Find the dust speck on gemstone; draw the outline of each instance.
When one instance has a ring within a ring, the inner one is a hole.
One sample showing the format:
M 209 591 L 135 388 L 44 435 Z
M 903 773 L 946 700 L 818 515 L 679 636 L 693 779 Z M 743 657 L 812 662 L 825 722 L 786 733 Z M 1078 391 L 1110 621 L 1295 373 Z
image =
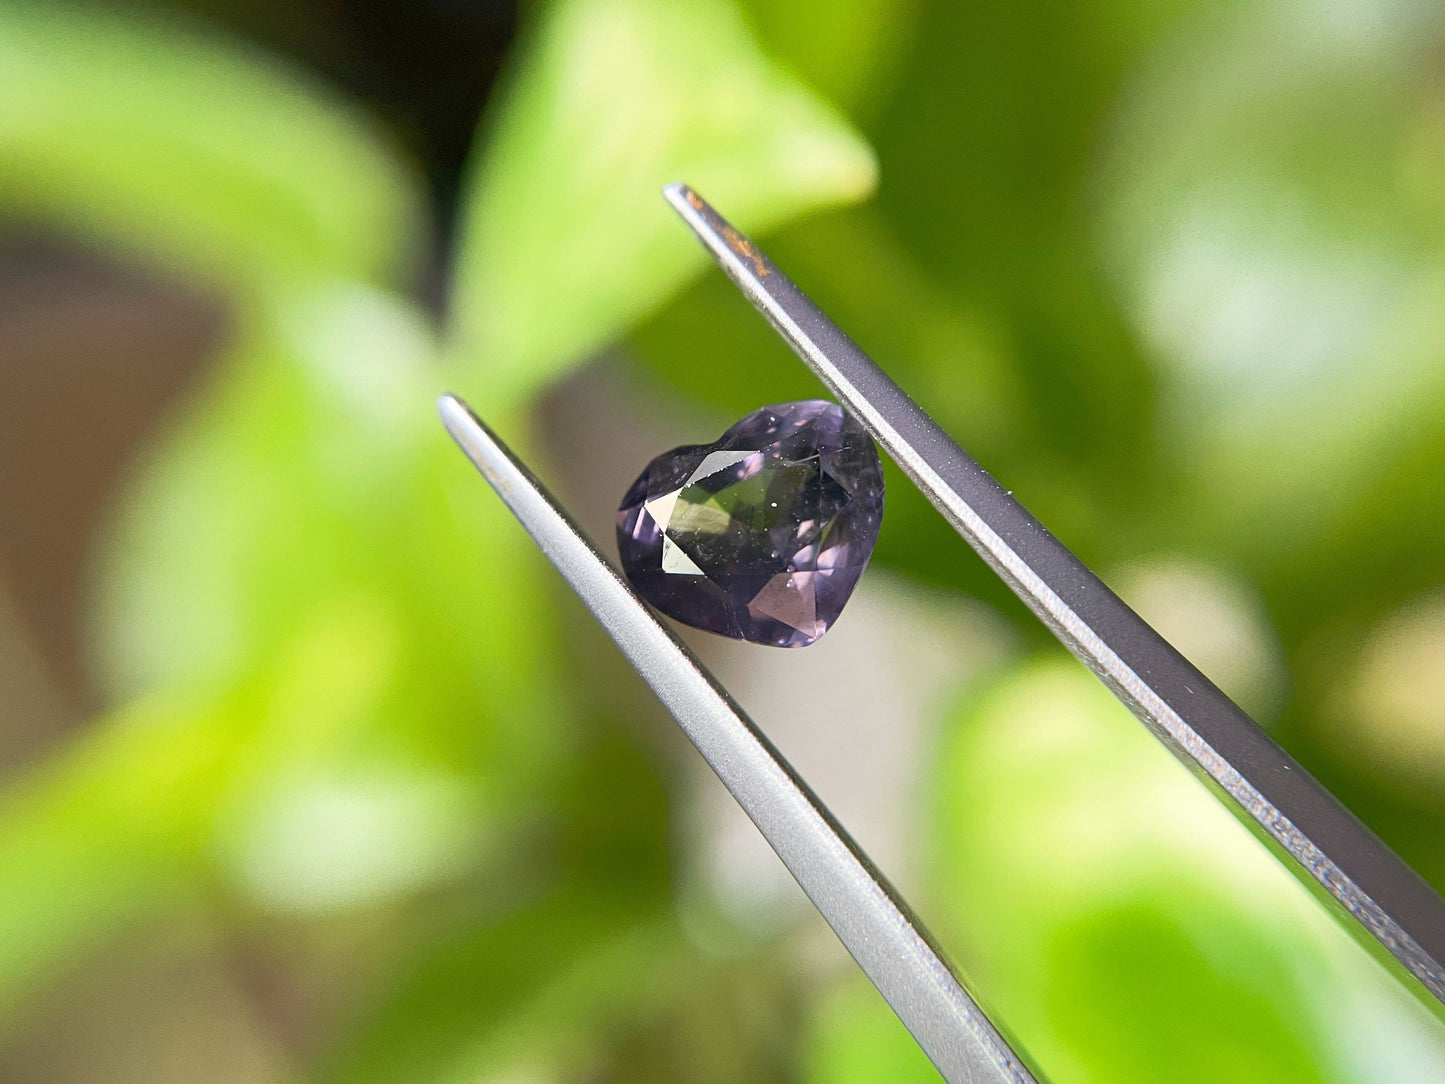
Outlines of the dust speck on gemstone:
M 627 491 L 616 518 L 622 568 L 639 593 L 661 611 L 686 624 L 726 636 L 781 647 L 805 646 L 817 640 L 837 619 L 872 554 L 883 512 L 883 477 L 877 451 L 865 429 L 836 405 L 819 399 L 764 407 L 739 421 L 712 444 L 677 448 L 654 459 Z

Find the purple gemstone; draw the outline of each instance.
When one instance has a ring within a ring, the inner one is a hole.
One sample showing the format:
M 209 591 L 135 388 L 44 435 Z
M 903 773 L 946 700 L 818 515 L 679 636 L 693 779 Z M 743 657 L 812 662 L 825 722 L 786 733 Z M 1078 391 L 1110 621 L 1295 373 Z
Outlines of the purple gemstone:
M 871 556 L 881 523 L 884 497 L 881 463 L 867 430 L 836 405 L 819 399 L 765 407 L 746 416 L 711 445 L 679 447 L 654 459 L 628 490 L 617 515 L 618 544 L 623 570 L 640 594 L 662 612 L 688 625 L 751 642 L 789 648 L 813 643 L 836 621 Z

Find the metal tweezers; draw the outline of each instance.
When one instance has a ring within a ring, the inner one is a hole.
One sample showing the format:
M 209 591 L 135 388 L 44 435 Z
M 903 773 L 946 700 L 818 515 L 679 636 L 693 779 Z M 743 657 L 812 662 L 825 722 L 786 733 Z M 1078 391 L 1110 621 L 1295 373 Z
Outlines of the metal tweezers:
M 1065 645 L 1179 758 L 1375 951 L 1438 1015 L 1445 1001 L 1445 901 L 1222 692 L 1133 611 L 964 451 L 754 245 L 685 185 L 664 188 L 665 197 L 745 295 L 974 549 Z M 978 1004 L 910 909 L 758 728 L 586 537 L 532 474 L 460 400 L 445 395 L 439 409 L 447 429 L 640 673 L 762 833 L 837 935 L 946 1080 L 953 1082 L 1026 1082 L 1037 1077 Z

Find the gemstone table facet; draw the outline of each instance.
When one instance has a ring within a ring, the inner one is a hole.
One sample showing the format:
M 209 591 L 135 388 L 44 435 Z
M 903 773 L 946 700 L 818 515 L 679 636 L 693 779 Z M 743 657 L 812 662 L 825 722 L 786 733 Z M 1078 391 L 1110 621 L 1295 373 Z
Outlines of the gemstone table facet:
M 627 491 L 617 516 L 618 545 L 623 570 L 639 593 L 660 611 L 686 624 L 729 637 L 781 647 L 805 646 L 815 641 L 836 621 L 867 564 L 877 538 L 883 510 L 883 478 L 878 453 L 865 429 L 836 405 L 819 399 L 763 407 L 739 421 L 712 445 L 680 447 L 655 458 Z

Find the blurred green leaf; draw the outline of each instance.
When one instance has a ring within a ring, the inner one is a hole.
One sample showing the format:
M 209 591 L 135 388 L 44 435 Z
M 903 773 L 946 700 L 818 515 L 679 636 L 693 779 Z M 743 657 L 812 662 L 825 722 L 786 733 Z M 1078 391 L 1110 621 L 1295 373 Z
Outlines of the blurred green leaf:
M 803 1079 L 818 1084 L 875 1084 L 884 1080 L 891 1084 L 937 1084 L 940 1075 L 878 992 L 860 974 L 817 1000 L 802 1049 Z
M 0 848 L 9 890 L 0 911 L 0 1005 L 12 1010 L 25 991 L 101 941 L 155 912 L 167 912 L 219 889 L 246 909 L 279 914 L 317 914 L 405 894 L 462 876 L 496 854 L 546 776 L 524 743 L 545 740 L 557 718 L 517 714 L 517 734 L 483 725 L 497 709 L 483 690 L 457 694 L 440 717 L 407 691 L 407 679 L 445 680 L 445 673 L 399 673 L 405 645 L 384 611 L 345 601 L 309 610 L 238 678 L 191 683 L 191 692 L 152 693 L 79 735 L 49 763 L 10 791 L 0 809 Z M 500 693 L 519 709 L 528 689 L 521 684 Z
M 364 1017 L 364 1025 L 320 1079 L 351 1082 L 394 1081 L 401 1077 L 435 1084 L 507 1078 L 512 1074 L 539 1081 L 578 1079 L 595 1058 L 600 1029 L 638 1011 L 651 974 L 673 941 L 670 925 L 652 912 L 639 911 L 630 896 L 620 908 L 597 893 L 595 884 L 590 892 L 553 895 L 497 922 L 479 925 L 439 942 L 397 983 L 388 1002 Z
M 659 195 L 663 184 L 684 179 L 720 205 L 744 229 L 763 232 L 811 208 L 861 199 L 873 188 L 876 167 L 870 150 L 833 110 L 760 54 L 735 10 L 725 0 L 561 0 L 545 13 L 498 116 L 494 132 L 474 170 L 452 298 L 453 350 L 482 409 L 514 403 L 648 313 L 707 261 Z
M 37 979 L 191 880 L 221 885 L 251 908 L 280 913 L 322 913 L 445 883 L 504 853 L 517 824 L 548 804 L 548 782 L 568 757 L 568 711 L 553 680 L 546 609 L 538 607 L 543 560 L 446 439 L 432 410 L 431 342 L 414 312 L 365 286 L 299 288 L 218 370 L 142 469 L 107 542 L 101 573 L 97 645 L 116 697 L 164 696 L 166 726 L 133 726 L 102 719 L 22 788 L 0 825 L 16 877 L 55 887 L 0 915 L 0 941 L 28 948 L 1 979 Z
M 295 670 L 288 696 L 298 727 L 255 755 L 294 763 L 307 758 L 309 741 L 350 743 L 363 763 L 370 755 L 474 778 L 496 776 L 490 800 L 503 804 L 526 797 L 536 769 L 555 760 L 564 712 L 551 679 L 547 611 L 537 605 L 544 562 L 498 501 L 492 500 L 435 420 L 430 337 L 414 311 L 366 288 L 338 286 L 295 294 L 248 351 L 232 357 L 136 476 L 136 486 L 109 536 L 100 584 L 97 647 L 117 697 L 163 686 L 225 685 L 264 672 L 277 684 L 276 660 L 291 652 L 312 652 Z
M 23 995 L 35 978 L 73 963 L 78 953 L 161 908 L 174 908 L 192 892 L 218 798 L 213 788 L 219 764 L 235 750 L 234 718 L 225 705 L 172 697 L 147 699 L 102 722 L 94 734 L 83 736 L 60 758 L 28 777 L 0 800 L 0 1013 L 7 1016 L 23 1005 Z
M 788 3 L 775 3 L 764 0 L 744 0 L 744 5 L 763 42 L 772 53 L 794 66 L 807 83 L 857 117 L 869 118 L 878 112 L 899 73 L 922 4 L 920 0 L 792 0 Z
M 576 1079 L 601 1056 L 607 1033 L 637 1014 L 658 1010 L 664 986 L 656 974 L 678 950 L 679 934 L 671 918 L 667 796 L 655 767 L 621 736 L 606 730 L 587 737 L 559 790 L 547 837 L 528 840 L 524 897 L 519 905 L 507 903 L 503 914 L 463 902 L 440 928 L 426 929 L 416 948 L 406 956 L 328 1056 L 321 1079 L 354 1082 L 395 1080 L 399 1075 L 432 1082 L 492 1079 L 526 1068 L 541 1079 Z
M 674 895 L 675 823 L 669 815 L 664 765 L 643 754 L 630 734 L 599 720 L 558 788 L 549 840 L 539 848 L 534 841 L 516 870 L 532 887 L 517 908 L 498 915 L 462 896 L 385 981 L 326 1059 L 321 1079 L 354 1082 L 407 1078 L 440 1082 L 513 1079 L 663 1084 L 680 1079 L 712 1084 L 745 1080 L 768 1084 L 791 1081 L 799 1014 L 795 962 L 775 945 L 724 948 L 715 936 L 696 944 L 696 918 L 682 916 Z M 536 889 L 538 873 L 552 856 L 562 859 Z
M 1445 1030 L 1313 897 L 1156 742 L 1099 682 L 1076 664 L 1060 660 L 1029 664 L 959 708 L 939 764 L 937 870 L 945 906 L 930 911 L 969 974 L 1051 1080 L 1155 1081 L 1165 1063 L 1171 1080 L 1409 1081 L 1427 1078 L 1445 1055 Z
M 930 4 L 922 14 L 898 89 L 874 125 L 874 141 L 888 172 L 877 203 L 899 240 L 941 295 L 965 307 L 996 332 L 1031 414 L 1042 422 L 1012 454 L 984 463 L 1011 488 L 1025 488 L 1044 478 L 1054 497 L 1092 502 L 1105 512 L 1149 481 L 1153 457 L 1144 453 L 1153 434 L 1153 378 L 1097 260 L 1087 198 L 1097 147 L 1138 49 L 1181 3 L 1061 5 L 1035 1 L 1000 5 Z M 1034 498 L 1029 506 L 1057 531 L 1074 509 Z M 950 400 L 966 400 L 970 387 L 958 380 Z M 1076 537 L 1092 539 L 1098 532 L 1086 528 Z
M 1295 640 L 1364 606 L 1380 613 L 1437 584 L 1445 520 L 1437 506 L 1414 500 L 1445 448 L 1445 383 L 1437 360 L 1445 343 L 1445 215 L 1441 215 L 1440 98 L 1435 62 L 1445 30 L 1431 6 L 1349 7 L 1307 3 L 1202 11 L 1145 63 L 1101 178 L 1098 229 L 1135 327 L 1167 371 L 1165 410 L 1174 453 L 1188 468 L 1186 482 L 1174 490 L 1172 507 L 1208 545 L 1236 553 L 1261 583 L 1288 639 Z M 1318 590 L 1319 569 L 1332 568 L 1330 590 Z
M 37 219 L 207 274 L 266 280 L 328 271 L 371 281 L 393 281 L 411 266 L 421 214 L 415 181 L 379 144 L 372 126 L 336 95 L 279 61 L 182 20 L 100 5 L 62 5 L 16 0 L 0 6 L 0 216 Z

